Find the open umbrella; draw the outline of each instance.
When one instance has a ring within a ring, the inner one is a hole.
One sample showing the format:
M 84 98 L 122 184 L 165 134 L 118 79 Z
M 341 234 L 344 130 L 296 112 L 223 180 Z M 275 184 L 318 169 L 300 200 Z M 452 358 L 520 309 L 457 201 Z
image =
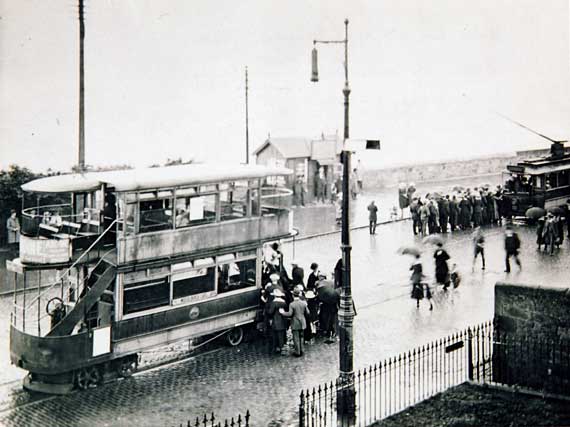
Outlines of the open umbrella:
M 442 199 L 443 197 L 443 195 L 439 192 L 433 192 L 432 194 L 431 192 L 431 197 L 437 200 Z
M 434 235 L 430 235 L 424 238 L 422 241 L 425 244 L 432 244 L 434 245 L 443 244 L 444 242 L 441 236 L 436 234 Z
M 525 213 L 525 216 L 530 219 L 537 219 L 545 215 L 545 210 L 541 208 L 537 207 L 532 207 L 528 209 L 527 209 Z
M 414 256 L 418 255 L 418 257 L 421 253 L 420 249 L 414 246 L 403 246 L 399 248 L 398 247 L 397 253 L 401 255 L 410 255 Z
M 334 283 L 329 280 L 322 280 L 317 283 L 317 297 L 320 302 L 327 303 L 336 303 L 340 300 L 340 295 L 338 290 L 334 288 Z
M 465 191 L 465 187 L 458 185 L 457 185 L 452 188 L 452 191 L 457 192 L 461 192 Z

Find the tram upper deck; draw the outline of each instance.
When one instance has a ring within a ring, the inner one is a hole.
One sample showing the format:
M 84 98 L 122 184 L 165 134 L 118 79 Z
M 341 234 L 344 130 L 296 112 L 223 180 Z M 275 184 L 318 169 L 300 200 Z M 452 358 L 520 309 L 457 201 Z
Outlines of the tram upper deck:
M 570 154 L 566 152 L 562 143 L 554 143 L 551 148 L 551 152 L 549 156 L 523 160 L 515 164 L 507 166 L 507 170 L 504 174 L 504 195 L 508 197 L 512 204 L 511 210 L 513 215 L 524 216 L 527 209 L 534 206 L 548 209 L 564 205 L 570 196 Z
M 24 192 L 37 195 L 35 206 L 24 208 L 22 215 L 22 235 L 20 245 L 20 262 L 32 268 L 60 267 L 71 263 L 88 250 L 91 259 L 96 252 L 93 247 L 116 247 L 115 251 L 107 252 L 107 257 L 113 257 L 116 265 L 125 265 L 192 254 L 215 252 L 217 248 L 236 246 L 249 242 L 277 239 L 290 234 L 292 223 L 290 190 L 278 185 L 280 179 L 292 173 L 289 169 L 250 165 L 229 166 L 219 165 L 183 165 L 169 167 L 63 175 L 34 180 L 22 186 Z M 41 206 L 41 196 L 54 193 L 67 195 L 68 203 Z

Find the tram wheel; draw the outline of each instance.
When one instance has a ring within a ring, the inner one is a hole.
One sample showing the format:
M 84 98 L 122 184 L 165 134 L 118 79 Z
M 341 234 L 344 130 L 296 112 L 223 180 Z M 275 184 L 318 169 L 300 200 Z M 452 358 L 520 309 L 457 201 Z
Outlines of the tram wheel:
M 99 369 L 94 366 L 86 367 L 76 371 L 75 382 L 78 388 L 82 390 L 85 390 L 89 388 L 93 388 L 97 386 L 101 381 L 101 374 Z
M 226 337 L 227 341 L 228 344 L 233 347 L 237 346 L 242 342 L 244 337 L 244 333 L 243 328 L 238 326 L 239 327 L 232 328 L 228 333 Z
M 127 378 L 132 376 L 136 371 L 138 367 L 138 359 L 135 355 L 134 357 L 127 357 L 121 360 L 118 371 L 118 375 L 123 378 Z

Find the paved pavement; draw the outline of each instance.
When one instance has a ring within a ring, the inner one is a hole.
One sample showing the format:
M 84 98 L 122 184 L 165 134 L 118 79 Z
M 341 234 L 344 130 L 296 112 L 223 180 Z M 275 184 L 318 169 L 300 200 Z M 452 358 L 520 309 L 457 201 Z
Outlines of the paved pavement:
M 172 366 L 143 373 L 128 380 L 114 382 L 99 388 L 0 411 L 0 424 L 11 426 L 131 426 L 177 425 L 205 412 L 215 412 L 219 418 L 231 417 L 250 409 L 254 425 L 294 425 L 296 418 L 296 410 L 301 389 L 335 379 L 338 366 L 338 344 L 328 345 L 321 341 L 309 346 L 304 358 L 272 355 L 264 342 L 258 340 L 242 344 L 239 348 L 225 348 L 184 361 Z M 380 226 L 376 236 L 370 236 L 365 228 L 352 233 L 353 255 L 353 292 L 358 314 L 355 320 L 355 368 L 361 368 L 419 345 L 435 340 L 471 325 L 491 319 L 493 315 L 493 288 L 496 281 L 505 279 L 502 242 L 502 228 L 492 227 L 485 230 L 487 238 L 487 270 L 471 272 L 472 245 L 470 233 L 460 232 L 447 237 L 446 247 L 462 272 L 464 279 L 459 288 L 445 292 L 440 289 L 434 290 L 434 310 L 429 312 L 427 303 L 417 309 L 409 296 L 409 257 L 395 254 L 398 247 L 407 244 L 415 244 L 423 248 L 424 271 L 433 275 L 433 248 L 421 245 L 420 239 L 412 235 L 409 220 Z M 522 251 L 523 271 L 509 274 L 509 280 L 566 287 L 567 264 L 570 252 L 570 243 L 566 240 L 560 250 L 552 257 L 535 251 L 533 229 L 519 228 L 523 244 Z M 336 233 L 312 239 L 296 241 L 294 245 L 295 256 L 304 267 L 316 260 L 325 272 L 331 270 L 339 255 L 340 235 Z M 285 259 L 293 257 L 293 242 L 284 247 Z

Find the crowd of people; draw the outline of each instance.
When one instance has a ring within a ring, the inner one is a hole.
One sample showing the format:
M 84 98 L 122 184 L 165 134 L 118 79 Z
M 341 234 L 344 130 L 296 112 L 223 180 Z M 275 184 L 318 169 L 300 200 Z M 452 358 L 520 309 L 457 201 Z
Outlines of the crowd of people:
M 446 233 L 450 231 L 463 230 L 483 225 L 496 224 L 501 224 L 503 220 L 511 218 L 512 214 L 512 206 L 509 198 L 503 196 L 502 186 L 498 185 L 495 190 L 485 187 L 457 191 L 452 195 L 441 195 L 437 193 L 427 194 L 423 199 L 419 196 L 413 196 L 409 205 L 414 234 L 426 235 L 436 233 Z
M 335 338 L 338 308 L 340 301 L 340 288 L 341 284 L 340 275 L 341 264 L 340 259 L 335 268 L 334 277 L 330 280 L 320 271 L 318 263 L 312 263 L 306 282 L 304 270 L 295 259 L 291 261 L 291 275 L 286 269 L 282 254 L 276 242 L 267 248 L 264 256 L 262 277 L 263 287 L 261 296 L 266 334 L 270 340 L 273 352 L 281 354 L 286 348 L 288 335 L 286 331 L 290 330 L 294 356 L 301 357 L 304 353 L 304 345 L 312 342 L 317 335 L 325 336 L 327 343 L 333 343 Z

